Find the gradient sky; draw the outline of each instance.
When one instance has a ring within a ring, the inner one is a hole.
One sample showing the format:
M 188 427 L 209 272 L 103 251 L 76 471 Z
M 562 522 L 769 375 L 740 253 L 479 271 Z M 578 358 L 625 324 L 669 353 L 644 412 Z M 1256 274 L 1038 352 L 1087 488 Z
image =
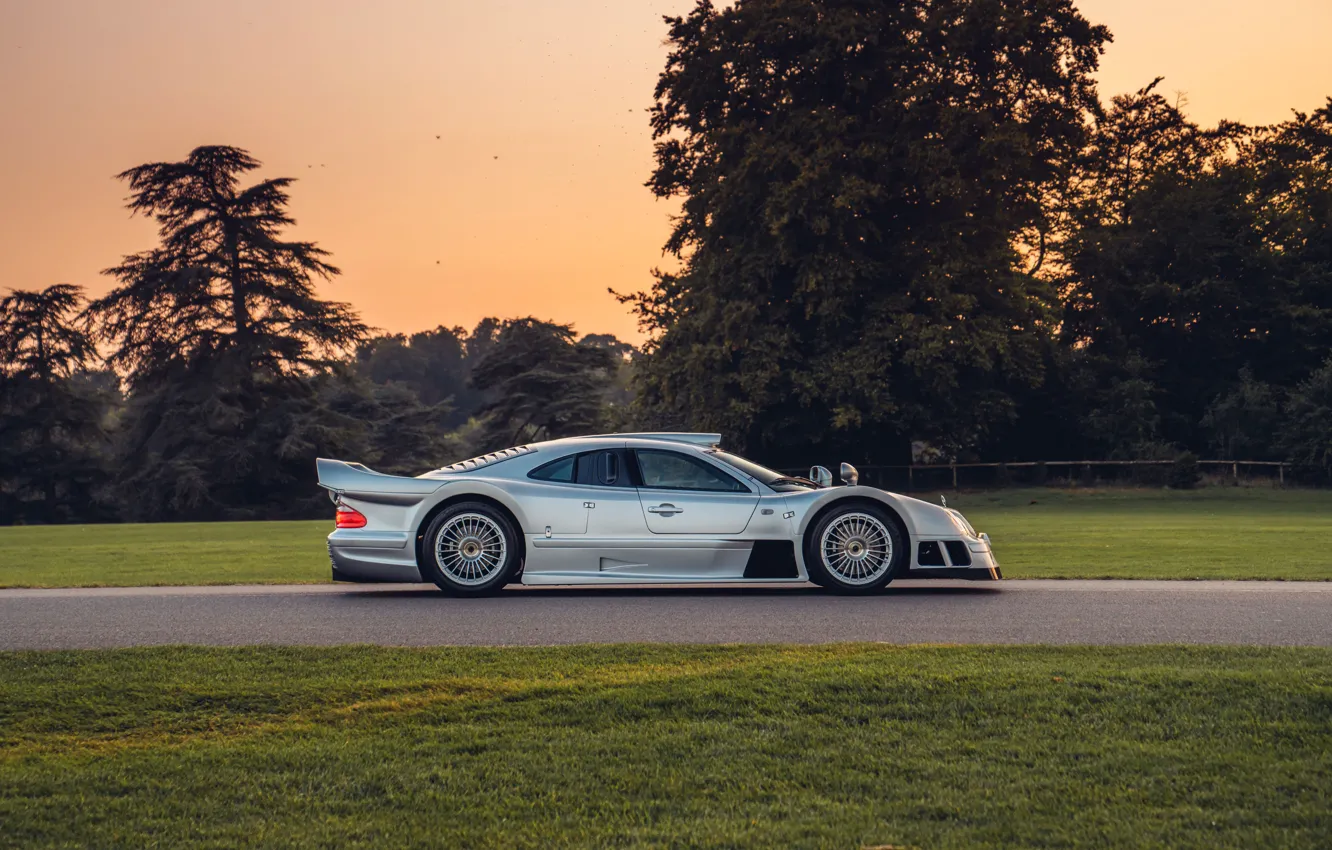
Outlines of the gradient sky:
M 345 273 L 322 289 L 324 296 L 351 302 L 371 325 L 395 332 L 474 323 L 483 316 L 536 315 L 637 341 L 635 321 L 606 291 L 646 288 L 668 232 L 672 204 L 656 201 L 644 186 L 652 165 L 646 110 L 665 55 L 662 15 L 687 12 L 693 0 L 382 0 L 0 0 L 0 291 L 74 281 L 101 295 L 111 285 L 98 271 L 155 242 L 153 223 L 128 217 L 116 173 L 141 162 L 181 158 L 200 143 L 244 146 L 264 162 L 263 176 L 296 176 L 292 207 L 300 237 L 319 241 Z M 1332 92 L 1332 0 L 1081 0 L 1083 13 L 1115 33 L 1099 74 L 1103 96 L 1135 89 L 1163 74 L 1165 91 L 1183 92 L 1195 120 L 1264 123 L 1320 107 Z

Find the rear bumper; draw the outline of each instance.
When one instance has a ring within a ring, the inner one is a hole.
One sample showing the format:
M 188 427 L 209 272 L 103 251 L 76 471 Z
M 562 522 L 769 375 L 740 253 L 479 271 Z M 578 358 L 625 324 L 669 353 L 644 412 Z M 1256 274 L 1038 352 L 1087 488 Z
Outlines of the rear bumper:
M 411 545 L 411 534 L 407 532 L 370 531 L 362 529 L 337 529 L 327 537 L 333 581 L 366 582 L 423 582 L 416 562 L 415 547 Z

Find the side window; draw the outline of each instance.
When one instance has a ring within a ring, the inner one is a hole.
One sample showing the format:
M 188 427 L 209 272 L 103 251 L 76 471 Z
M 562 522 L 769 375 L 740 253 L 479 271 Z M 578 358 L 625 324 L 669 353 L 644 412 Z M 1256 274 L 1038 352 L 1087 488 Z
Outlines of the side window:
M 571 483 L 575 481 L 576 465 L 576 456 L 572 455 L 555 460 L 538 467 L 530 472 L 528 477 L 537 480 L 556 482 Z
M 577 464 L 577 481 L 581 484 L 612 487 L 632 487 L 633 483 L 621 452 L 613 450 L 603 450 L 579 454 Z
M 702 460 L 672 451 L 648 450 L 638 450 L 636 454 L 645 487 L 670 489 L 730 492 L 750 492 L 748 488 L 732 477 Z

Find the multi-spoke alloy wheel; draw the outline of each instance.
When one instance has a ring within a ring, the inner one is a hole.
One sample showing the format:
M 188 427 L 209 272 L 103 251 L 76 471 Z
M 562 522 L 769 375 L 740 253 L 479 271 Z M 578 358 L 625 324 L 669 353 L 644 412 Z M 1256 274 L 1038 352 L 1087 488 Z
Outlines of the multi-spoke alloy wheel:
M 895 575 L 906 554 L 904 535 L 894 520 L 875 507 L 861 503 L 854 503 L 830 511 L 818 521 L 807 538 L 806 561 L 811 580 L 832 589 L 848 592 L 870 592 L 887 584 Z
M 469 586 L 484 584 L 504 565 L 507 547 L 503 531 L 494 520 L 481 514 L 465 513 L 451 518 L 436 535 L 435 542 L 436 559 L 441 569 L 458 583 Z
M 870 583 L 881 576 L 891 562 L 893 545 L 886 525 L 877 518 L 865 513 L 842 514 L 824 530 L 820 542 L 824 566 L 844 582 L 857 585 Z
M 474 502 L 467 502 L 451 506 L 433 519 L 423 537 L 420 553 L 423 577 L 431 579 L 442 589 L 456 595 L 476 595 L 497 591 L 513 578 L 521 564 L 521 546 L 511 520 L 492 505 Z

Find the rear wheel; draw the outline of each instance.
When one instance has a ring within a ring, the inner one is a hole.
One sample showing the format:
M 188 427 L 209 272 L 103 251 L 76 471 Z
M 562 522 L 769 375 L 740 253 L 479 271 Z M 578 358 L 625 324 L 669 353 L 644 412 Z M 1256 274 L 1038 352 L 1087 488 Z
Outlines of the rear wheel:
M 835 506 L 821 517 L 807 532 L 805 543 L 805 557 L 811 581 L 834 591 L 848 594 L 873 592 L 886 586 L 902 569 L 907 557 L 906 536 L 896 520 L 883 509 L 864 503 L 852 503 L 844 506 Z
M 449 506 L 431 521 L 424 536 L 421 554 L 422 572 L 446 593 L 459 596 L 478 596 L 491 594 L 503 588 L 517 572 L 522 562 L 520 538 L 508 517 L 490 504 L 479 502 L 463 502 Z

